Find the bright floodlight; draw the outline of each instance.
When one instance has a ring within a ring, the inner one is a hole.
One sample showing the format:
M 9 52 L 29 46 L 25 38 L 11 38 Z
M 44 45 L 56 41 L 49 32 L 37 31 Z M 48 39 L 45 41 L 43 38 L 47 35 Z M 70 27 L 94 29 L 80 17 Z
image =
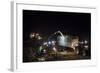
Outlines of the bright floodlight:
M 59 39 L 58 43 L 59 41 L 59 45 L 64 46 L 68 45 L 67 44 L 67 42 L 65 41 L 67 41 L 65 37 L 64 36 L 60 36 Z
M 49 40 L 48 44 L 51 45 L 51 42 Z

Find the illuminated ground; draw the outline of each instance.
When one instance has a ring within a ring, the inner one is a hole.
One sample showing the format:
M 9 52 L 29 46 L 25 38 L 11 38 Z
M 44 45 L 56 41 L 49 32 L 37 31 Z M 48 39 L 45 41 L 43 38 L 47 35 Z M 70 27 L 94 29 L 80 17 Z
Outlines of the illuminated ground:
M 30 52 L 28 49 L 27 53 L 29 53 L 26 57 L 24 54 L 24 61 L 22 62 L 38 62 L 51 61 L 63 61 L 67 60 L 65 61 L 70 60 L 79 60 L 90 59 L 90 56 L 84 56 L 77 54 L 76 54 L 73 52 L 65 52 L 67 51 L 59 52 L 53 52 L 46 54 L 43 55 L 39 54 L 41 55 L 36 55 L 34 51 L 33 53 L 31 48 Z

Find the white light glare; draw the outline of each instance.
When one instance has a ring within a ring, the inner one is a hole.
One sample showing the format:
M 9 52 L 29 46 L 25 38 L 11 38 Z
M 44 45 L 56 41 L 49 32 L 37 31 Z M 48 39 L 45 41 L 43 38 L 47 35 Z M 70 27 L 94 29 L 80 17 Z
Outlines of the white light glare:
M 41 40 L 43 38 L 39 36 L 38 35 L 38 40 Z
M 46 53 L 46 50 L 44 48 L 43 52 Z
M 83 46 L 87 49 L 88 47 L 88 45 Z
M 47 45 L 47 42 L 44 42 L 43 45 Z
M 49 40 L 48 44 L 50 45 L 51 43 Z
M 62 46 L 66 46 L 67 42 L 66 43 L 67 39 L 66 41 L 65 37 L 61 36 L 59 38 L 59 45 Z
M 86 40 L 83 42 L 86 44 L 89 42 Z
M 56 52 L 58 50 L 54 47 L 53 46 L 53 50 Z
M 32 33 L 30 34 L 30 38 L 32 38 L 36 36 L 34 35 L 36 34 Z
M 55 41 L 52 41 L 52 45 L 55 45 Z

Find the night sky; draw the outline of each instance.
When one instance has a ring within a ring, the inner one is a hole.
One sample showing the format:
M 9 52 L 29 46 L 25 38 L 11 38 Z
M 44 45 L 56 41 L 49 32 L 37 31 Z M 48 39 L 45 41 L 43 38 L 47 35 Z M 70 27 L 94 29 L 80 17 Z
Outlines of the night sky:
M 30 33 L 32 32 L 36 32 L 40 33 L 44 35 L 48 35 L 60 30 L 61 32 L 71 34 L 69 35 L 74 35 L 78 36 L 82 38 L 88 38 L 89 40 L 91 33 L 91 14 L 89 13 L 83 13 L 67 12 L 61 12 L 45 11 L 41 11 L 27 10 L 23 10 L 23 35 L 24 37 L 22 38 L 27 39 Z

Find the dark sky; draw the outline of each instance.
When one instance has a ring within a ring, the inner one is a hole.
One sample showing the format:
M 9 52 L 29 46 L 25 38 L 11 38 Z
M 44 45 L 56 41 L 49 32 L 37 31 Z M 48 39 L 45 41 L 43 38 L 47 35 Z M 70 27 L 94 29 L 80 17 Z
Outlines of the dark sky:
M 28 33 L 34 32 L 38 32 L 43 34 L 47 34 L 51 33 L 50 34 L 55 32 L 59 30 L 63 32 L 69 33 L 69 34 L 73 35 L 77 35 L 81 37 L 87 37 L 87 39 L 90 35 L 91 31 L 90 32 L 91 28 L 91 14 L 89 13 L 76 13 L 72 12 L 74 13 L 70 12 L 60 12 L 44 11 L 39 11 L 27 10 L 23 10 L 23 35 L 26 36 L 30 34 Z

